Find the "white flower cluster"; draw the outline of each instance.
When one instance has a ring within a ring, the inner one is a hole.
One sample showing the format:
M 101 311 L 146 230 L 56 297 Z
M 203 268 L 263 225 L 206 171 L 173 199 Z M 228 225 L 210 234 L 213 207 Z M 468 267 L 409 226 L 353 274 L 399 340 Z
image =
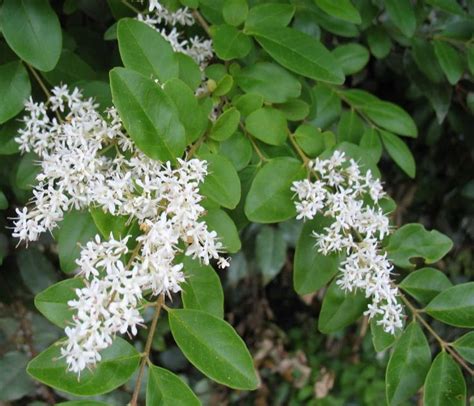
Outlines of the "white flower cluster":
M 145 23 L 159 32 L 171 45 L 175 52 L 180 52 L 192 57 L 203 69 L 214 55 L 212 45 L 212 40 L 204 39 L 198 36 L 187 38 L 184 37 L 183 33 L 177 30 L 176 25 L 186 26 L 190 26 L 194 25 L 195 21 L 194 17 L 187 7 L 181 8 L 174 12 L 170 11 L 160 4 L 159 0 L 150 0 L 148 14 L 138 14 L 137 19 Z M 162 27 L 164 25 L 172 28 L 171 29 Z
M 137 222 L 142 233 L 136 239 L 136 248 L 132 254 L 127 245 L 131 236 L 127 235 L 118 241 L 111 235 L 109 241 L 102 241 L 98 235 L 83 248 L 77 263 L 86 283 L 84 288 L 77 290 L 77 299 L 70 302 L 70 306 L 77 311 L 72 325 L 66 328 L 67 340 L 62 350 L 70 370 L 77 373 L 100 360 L 100 351 L 110 344 L 115 334 L 129 331 L 136 335 L 136 326 L 143 321 L 138 310 L 144 291 L 151 291 L 153 295 L 168 294 L 179 291 L 184 278 L 182 264 L 176 262 L 176 257 L 182 252 L 207 264 L 215 258 L 221 267 L 229 266 L 227 260 L 218 255 L 224 248 L 214 231 L 210 231 L 200 218 L 204 213 L 198 187 L 207 174 L 207 162 L 196 159 L 186 161 L 179 159 L 177 167 L 173 168 L 169 162 L 163 164 L 149 158 L 136 148 L 124 132 L 116 110 L 109 108 L 106 119 L 102 117 L 91 99 L 84 99 L 78 89 L 71 91 L 66 87 L 55 87 L 47 103 L 35 103 L 30 100 L 25 107 L 29 114 L 24 118 L 25 127 L 17 139 L 22 151 L 33 151 L 40 157 L 41 173 L 37 176 L 38 184 L 34 187 L 31 208 L 18 211 L 13 235 L 23 241 L 36 240 L 40 233 L 54 229 L 68 210 L 97 207 L 114 215 L 128 216 L 130 223 Z M 52 117 L 56 111 L 66 115 L 61 121 Z
M 295 192 L 297 197 L 296 207 L 298 215 L 296 219 L 312 219 L 318 214 L 331 218 L 333 222 L 320 233 L 313 232 L 318 251 L 325 255 L 333 253 L 345 253 L 345 258 L 340 265 L 341 276 L 336 282 L 343 290 L 351 292 L 360 289 L 364 291 L 367 298 L 371 298 L 372 302 L 365 313 L 371 318 L 376 317 L 386 332 L 394 334 L 395 330 L 403 326 L 403 307 L 397 302 L 398 289 L 394 287 L 390 277 L 393 267 L 380 247 L 381 240 L 389 234 L 389 220 L 377 203 L 385 194 L 380 181 L 372 176 L 370 170 L 363 174 L 354 159 L 347 160 L 343 152 L 335 151 L 331 158 L 323 160 L 317 158 L 309 163 L 316 180 L 307 179 L 294 182 L 291 190 Z M 365 203 L 370 198 L 371 204 Z

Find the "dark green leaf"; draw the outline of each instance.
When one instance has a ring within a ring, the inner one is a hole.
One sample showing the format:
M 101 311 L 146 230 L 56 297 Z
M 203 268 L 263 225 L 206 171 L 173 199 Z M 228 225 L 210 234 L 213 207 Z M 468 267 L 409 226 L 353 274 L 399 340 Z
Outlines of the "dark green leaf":
M 437 61 L 437 57 L 436 57 L 432 43 L 423 39 L 419 38 L 414 38 L 412 45 L 412 55 L 415 62 L 421 72 L 431 81 L 437 83 L 441 82 L 443 79 L 443 73 Z
M 359 44 L 355 43 L 351 43 L 338 46 L 332 52 L 342 69 L 345 75 L 351 75 L 358 72 L 364 68 L 367 64 L 370 56 L 368 50 L 363 46 Z
M 403 333 L 397 342 L 388 364 L 386 372 L 386 387 L 387 403 L 390 405 L 397 405 L 401 404 L 415 394 L 422 385 L 431 363 L 431 351 L 427 340 L 420 327 L 417 323 L 412 322 Z
M 252 390 L 258 388 L 259 380 L 254 369 L 252 359 L 243 341 L 229 324 L 219 318 L 198 310 L 182 309 L 168 310 L 170 326 L 174 339 L 188 360 L 197 368 L 207 376 L 217 382 L 236 389 Z
M 460 15 L 465 15 L 464 11 L 460 5 L 458 4 L 457 0 L 425 0 L 426 2 L 427 3 L 431 5 L 449 13 Z
M 231 25 L 221 25 L 213 28 L 212 32 L 213 46 L 218 57 L 224 60 L 230 60 L 236 58 L 243 58 L 249 53 L 252 47 L 251 39 L 246 35 Z
M 474 364 L 474 330 L 457 339 L 452 345 L 461 356 L 466 360 L 472 364 Z
M 357 24 L 361 24 L 361 17 L 358 10 L 353 5 L 350 0 L 340 0 L 336 1 L 328 0 L 313 0 L 323 11 L 332 16 L 343 20 Z
M 391 133 L 384 131 L 380 131 L 380 133 L 384 146 L 388 153 L 395 162 L 409 177 L 414 178 L 416 174 L 416 166 L 414 158 L 410 150 L 407 146 L 405 142 L 399 137 Z
M 207 223 L 209 229 L 217 232 L 219 238 L 224 246 L 224 251 L 231 253 L 235 253 L 239 251 L 241 247 L 241 244 L 236 226 L 232 220 L 226 212 L 220 209 L 209 209 L 203 218 L 201 219 Z
M 459 80 L 463 74 L 464 66 L 461 56 L 457 50 L 446 42 L 442 41 L 433 41 L 434 46 L 434 50 L 439 63 L 448 80 L 450 84 L 455 85 Z
M 362 120 L 353 108 L 352 110 L 347 110 L 342 113 L 338 126 L 338 134 L 337 138 L 339 142 L 345 141 L 350 142 L 354 144 L 358 144 L 364 132 L 364 124 Z
M 368 153 L 373 161 L 377 163 L 380 159 L 382 155 L 383 149 L 382 143 L 379 136 L 377 132 L 374 128 L 366 128 L 360 140 L 359 145 L 364 151 Z
M 13 401 L 21 398 L 29 393 L 34 391 L 35 385 L 33 381 L 27 376 L 25 369 L 29 359 L 28 356 L 17 351 L 12 351 L 4 354 L 0 359 L 0 400 L 5 401 Z
M 34 153 L 31 152 L 24 155 L 21 159 L 17 169 L 16 176 L 16 186 L 21 189 L 26 190 L 31 190 L 36 183 L 36 176 L 40 173 L 41 169 L 40 164 L 40 158 Z
M 19 149 L 19 144 L 15 141 L 19 128 L 22 127 L 22 122 L 15 120 L 11 120 L 6 123 L 0 127 L 0 155 L 12 155 L 18 153 Z
M 336 121 L 340 114 L 341 110 L 341 100 L 337 94 L 331 88 L 324 85 L 325 84 L 318 83 L 313 89 L 312 93 L 315 112 L 315 118 L 311 121 L 316 127 L 320 127 L 322 129 L 328 129 L 332 123 Z
M 33 294 L 38 293 L 58 280 L 53 266 L 46 256 L 38 250 L 33 248 L 29 249 L 20 251 L 16 257 L 19 269 L 23 280 L 25 284 Z
M 77 55 L 69 50 L 64 49 L 57 64 L 53 70 L 44 73 L 43 75 L 50 84 L 54 86 L 62 84 L 66 84 L 71 85 L 82 80 L 92 80 L 96 78 L 96 74 L 92 67 Z
M 287 246 L 281 231 L 276 228 L 268 226 L 263 226 L 256 238 L 255 252 L 257 265 L 263 277 L 263 281 L 264 285 L 270 282 L 280 271 L 285 263 Z
M 245 25 L 245 30 L 251 29 L 253 27 L 269 26 L 270 27 L 283 27 L 289 24 L 289 23 L 293 17 L 295 10 L 295 6 L 287 4 L 270 3 L 258 4 L 250 9 Z
M 426 267 L 409 274 L 399 285 L 399 287 L 408 293 L 424 306 L 428 303 L 441 292 L 453 286 L 448 277 L 437 269 Z
M 0 103 L 0 123 L 3 123 L 15 116 L 23 109 L 25 102 L 30 95 L 31 89 L 30 81 L 26 70 L 22 63 L 14 61 L 0 66 L 0 93 L 2 97 L 2 103 Z
M 245 122 L 245 126 L 248 132 L 258 139 L 270 145 L 282 145 L 286 140 L 288 135 L 287 122 L 284 114 L 276 109 L 269 107 L 264 107 L 255 111 L 248 116 Z
M 408 37 L 412 37 L 415 32 L 416 28 L 416 17 L 414 12 L 414 8 L 409 0 L 384 0 L 385 7 L 389 17 L 392 21 L 400 30 L 404 35 Z
M 376 124 L 386 130 L 400 135 L 417 138 L 417 128 L 415 123 L 407 112 L 397 105 L 383 101 L 370 101 L 360 106 L 361 110 Z
M 371 52 L 376 58 L 381 59 L 385 58 L 390 52 L 392 45 L 390 37 L 382 26 L 371 26 L 367 31 L 367 41 Z

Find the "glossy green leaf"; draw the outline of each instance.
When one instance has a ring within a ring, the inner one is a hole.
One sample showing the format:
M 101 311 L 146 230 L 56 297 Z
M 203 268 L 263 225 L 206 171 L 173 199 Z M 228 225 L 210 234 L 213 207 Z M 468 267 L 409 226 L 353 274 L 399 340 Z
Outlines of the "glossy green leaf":
M 466 360 L 472 364 L 474 364 L 474 330 L 457 339 L 452 345 L 461 356 Z
M 441 292 L 451 287 L 452 283 L 446 275 L 437 269 L 426 267 L 428 268 L 423 268 L 411 273 L 406 277 L 403 280 L 399 285 L 401 289 L 408 293 L 424 306 L 428 303 Z
M 64 49 L 62 52 L 58 62 L 53 70 L 43 73 L 43 75 L 50 84 L 54 86 L 64 84 L 72 85 L 83 80 L 92 80 L 96 78 L 96 74 L 92 67 L 77 55 L 70 50 Z
M 355 43 L 351 43 L 338 46 L 332 52 L 338 63 L 345 75 L 351 75 L 358 72 L 364 68 L 367 64 L 370 56 L 368 50 L 363 46 L 359 44 Z
M 437 406 L 466 406 L 466 385 L 463 374 L 460 367 L 447 352 L 441 351 L 434 360 L 425 381 L 423 401 L 424 405 Z
M 386 57 L 390 52 L 392 45 L 390 37 L 382 26 L 371 26 L 367 31 L 367 40 L 371 53 L 378 59 L 382 59 Z
M 72 278 L 61 281 L 55 284 L 35 296 L 35 306 L 46 318 L 54 324 L 62 328 L 65 327 L 71 323 L 74 312 L 68 305 L 68 301 L 75 299 L 77 296 L 75 290 L 84 287 L 84 281 L 80 278 Z
M 384 0 L 384 4 L 389 17 L 393 23 L 397 26 L 404 35 L 411 38 L 414 34 L 416 29 L 416 17 L 414 12 L 414 8 L 410 1 L 411 0 Z
M 234 27 L 233 26 L 224 24 L 213 28 L 212 32 L 213 46 L 216 53 L 219 58 L 226 61 L 236 58 L 243 58 L 249 53 L 252 47 L 251 39 L 246 35 Z
M 121 338 L 117 337 L 111 347 L 108 348 L 101 352 L 102 359 L 92 371 L 85 369 L 81 374 L 79 382 L 76 374 L 66 372 L 67 367 L 65 358 L 61 358 L 60 350 L 62 345 L 55 343 L 35 357 L 28 365 L 27 372 L 35 379 L 45 384 L 61 391 L 75 395 L 84 396 L 96 395 L 109 392 L 122 385 L 129 380 L 137 368 L 141 357 L 140 353 L 131 345 Z
M 286 257 L 287 245 L 282 233 L 279 229 L 269 226 L 263 226 L 256 238 L 255 248 L 256 262 L 259 269 L 262 275 L 264 285 L 268 284 L 280 271 L 285 263 Z
M 333 89 L 320 83 L 318 83 L 312 90 L 313 106 L 315 118 L 311 120 L 311 123 L 320 128 L 325 129 L 329 128 L 331 124 L 335 122 L 339 116 L 341 111 L 341 100 L 337 94 L 333 90 Z
M 380 159 L 382 155 L 383 149 L 382 142 L 378 133 L 374 128 L 366 128 L 359 142 L 359 146 L 365 151 L 369 154 L 372 160 L 377 163 Z
M 438 294 L 427 306 L 425 310 L 430 316 L 447 324 L 459 327 L 474 328 L 474 282 L 468 282 L 451 287 Z
M 352 109 L 343 111 L 338 125 L 337 138 L 340 143 L 346 141 L 354 144 L 358 144 L 361 139 L 365 129 L 364 127 L 364 123 L 354 109 Z
M 271 103 L 282 103 L 288 101 L 289 99 L 299 97 L 301 90 L 301 85 L 295 77 L 279 66 L 275 64 L 267 62 L 261 62 L 244 68 L 238 72 L 235 78 L 237 85 L 243 90 L 248 93 L 255 93 L 263 96 L 264 100 Z M 278 82 L 278 86 L 274 85 Z
M 413 268 L 413 264 L 409 260 L 413 258 L 423 258 L 426 264 L 435 263 L 445 256 L 451 249 L 453 245 L 452 241 L 445 235 L 435 230 L 427 231 L 422 224 L 406 224 L 397 230 L 391 235 L 386 249 L 389 259 L 397 266 L 404 268 Z
M 216 272 L 212 267 L 201 264 L 198 260 L 194 260 L 189 257 L 185 257 L 183 261 L 186 278 L 186 282 L 182 286 L 182 299 L 185 308 L 200 310 L 208 313 L 220 318 L 224 317 L 224 295 L 220 280 Z
M 57 16 L 51 7 L 48 0 L 4 0 L 0 17 L 0 24 L 4 38 L 12 50 L 22 59 L 41 71 L 49 71 L 53 69 L 57 63 L 61 54 L 62 42 L 62 36 L 60 24 Z
M 15 61 L 0 65 L 0 92 L 3 101 L 0 105 L 0 123 L 3 123 L 15 116 L 23 109 L 24 103 L 30 95 L 31 91 L 31 86 L 27 71 L 21 62 L 17 62 Z
M 270 145 L 282 145 L 286 140 L 288 135 L 287 122 L 284 114 L 280 111 L 270 107 L 263 107 L 253 112 L 246 118 L 245 125 L 248 132 L 258 139 Z
M 317 6 L 321 8 L 325 12 L 333 17 L 357 24 L 361 24 L 361 17 L 358 10 L 354 6 L 350 0 L 340 0 L 336 1 L 328 0 L 314 0 Z
M 305 171 L 301 162 L 293 158 L 285 157 L 280 157 L 272 160 L 263 166 L 257 173 L 253 181 L 246 199 L 245 206 L 245 214 L 249 220 L 260 223 L 272 223 L 284 221 L 293 217 L 296 215 L 296 210 L 292 199 L 293 193 L 290 189 L 294 181 L 305 177 Z
M 200 218 L 205 221 L 209 229 L 217 232 L 219 238 L 223 245 L 226 252 L 235 253 L 239 251 L 241 247 L 241 244 L 236 226 L 232 220 L 226 212 L 220 209 L 209 209 L 205 215 Z
M 169 42 L 168 42 L 155 30 L 144 23 L 135 19 L 128 18 L 119 20 L 117 32 L 120 54 L 125 67 L 136 71 L 151 79 L 158 79 L 162 82 L 178 77 L 179 73 L 178 61 Z
M 145 154 L 154 159 L 165 161 L 169 160 L 173 161 L 183 153 L 185 148 L 185 131 L 179 120 L 177 111 L 173 103 L 156 83 L 137 72 L 122 68 L 114 68 L 110 73 L 111 87 L 114 104 L 117 108 L 123 121 L 124 126 L 136 144 Z
M 431 351 L 427 340 L 420 326 L 413 321 L 405 330 L 395 345 L 394 349 L 389 361 L 386 372 L 386 389 L 387 403 L 390 405 L 397 405 L 402 404 L 417 392 L 423 383 L 430 367 L 431 361 Z
M 260 26 L 258 27 L 252 27 L 248 34 L 254 36 L 261 46 L 279 63 L 286 68 L 303 76 L 320 81 L 337 84 L 342 84 L 345 78 L 341 68 L 334 57 L 321 43 L 305 33 L 290 28 L 282 27 L 268 27 Z
M 176 375 L 166 369 L 151 365 L 148 371 L 148 378 L 146 400 L 146 406 L 198 406 L 202 404 L 185 382 Z
M 416 166 L 414 158 L 410 150 L 406 144 L 401 138 L 396 135 L 385 131 L 379 131 L 384 146 L 387 152 L 390 156 L 395 162 L 409 177 L 414 178 L 416 174 Z
M 238 26 L 243 23 L 246 19 L 248 14 L 248 7 L 247 0 L 227 0 L 224 4 L 222 11 L 223 17 L 226 23 L 234 26 Z
M 265 3 L 256 5 L 249 10 L 248 17 L 245 22 L 245 29 L 247 30 L 253 27 L 269 26 L 270 27 L 283 27 L 289 24 L 295 12 L 295 6 L 287 4 L 267 2 Z
M 304 225 L 297 243 L 294 258 L 293 286 L 297 293 L 301 295 L 312 293 L 326 285 L 334 276 L 338 270 L 340 259 L 338 255 L 322 255 L 315 247 L 315 239 L 312 231 L 319 232 L 331 223 L 331 218 L 321 216 L 317 216 L 314 220 L 306 222 Z
M 81 249 L 80 245 L 85 245 L 88 241 L 92 240 L 95 236 L 99 232 L 91 216 L 88 212 L 80 212 L 74 211 L 66 214 L 62 223 L 61 223 L 57 239 L 58 241 L 59 260 L 62 271 L 66 273 L 71 273 L 77 269 L 77 265 L 75 261 L 79 258 Z
M 213 139 L 220 141 L 224 141 L 233 135 L 237 129 L 239 125 L 240 121 L 240 113 L 235 107 L 231 107 L 218 117 L 218 118 L 214 123 L 211 129 L 209 136 Z
M 344 292 L 337 284 L 337 280 L 333 280 L 325 294 L 323 301 L 321 310 L 318 321 L 318 329 L 325 334 L 336 332 L 351 324 L 361 317 L 367 306 L 367 300 L 362 292 Z
M 179 347 L 189 361 L 204 374 L 215 381 L 235 389 L 253 390 L 259 386 L 259 380 L 255 372 L 252 359 L 243 341 L 229 324 L 221 319 L 199 310 L 183 309 L 168 310 L 170 327 L 174 338 Z
M 224 207 L 231 209 L 235 208 L 239 202 L 241 193 L 240 181 L 236 172 L 231 162 L 226 158 L 221 156 L 209 154 L 203 154 L 198 157 L 207 161 L 208 163 L 208 174 L 203 182 L 200 186 L 200 192 L 205 196 Z
M 438 61 L 450 84 L 454 85 L 458 82 L 462 75 L 464 70 L 464 64 L 461 56 L 459 52 L 452 46 L 446 42 L 442 41 L 433 41 L 434 49 Z

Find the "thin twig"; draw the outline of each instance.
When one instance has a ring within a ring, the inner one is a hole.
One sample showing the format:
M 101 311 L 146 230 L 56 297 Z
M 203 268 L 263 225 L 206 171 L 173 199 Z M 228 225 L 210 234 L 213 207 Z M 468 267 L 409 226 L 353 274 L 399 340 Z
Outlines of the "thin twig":
M 293 134 L 289 131 L 288 132 L 290 141 L 296 151 L 303 161 L 304 165 L 307 166 L 310 161 L 310 160 L 308 157 L 302 150 L 297 143 L 295 139 Z
M 134 11 L 135 13 L 140 14 L 143 12 L 132 5 L 127 1 L 125 0 L 121 0 L 122 3 L 127 7 Z
M 208 24 L 202 16 L 197 10 L 193 10 L 192 14 L 207 34 L 210 38 L 211 37 L 210 28 Z
M 137 403 L 142 381 L 144 375 L 145 367 L 149 361 L 149 357 L 157 324 L 163 304 L 164 300 L 164 296 L 162 293 L 158 298 L 155 312 L 153 317 L 148 335 L 146 341 L 144 353 L 143 353 L 139 372 L 130 404 L 130 406 L 137 406 Z
M 269 160 L 263 155 L 263 154 L 256 143 L 252 136 L 249 134 L 244 125 L 240 122 L 239 121 L 239 125 L 241 129 L 247 137 L 251 143 L 253 148 L 257 154 L 260 160 L 260 161 L 265 162 Z

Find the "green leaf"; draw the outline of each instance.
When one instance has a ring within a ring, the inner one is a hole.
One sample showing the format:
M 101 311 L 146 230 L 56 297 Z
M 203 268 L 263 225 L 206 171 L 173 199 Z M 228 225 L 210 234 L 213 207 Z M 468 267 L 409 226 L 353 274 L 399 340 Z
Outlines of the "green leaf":
M 301 295 L 312 293 L 326 285 L 334 276 L 338 270 L 340 259 L 339 255 L 322 255 L 315 247 L 315 239 L 311 232 L 320 232 L 332 222 L 330 218 L 317 215 L 315 219 L 304 224 L 302 231 L 296 246 L 294 261 L 293 286 L 297 293 Z
M 391 235 L 386 249 L 389 259 L 397 266 L 404 268 L 413 268 L 414 265 L 410 262 L 410 258 L 423 258 L 426 264 L 431 264 L 437 262 L 447 254 L 451 249 L 453 245 L 452 241 L 445 235 L 435 230 L 427 231 L 422 224 L 406 224 L 397 230 Z
M 126 236 L 128 234 L 128 230 L 130 226 L 128 225 L 130 218 L 127 216 L 119 216 L 113 215 L 109 212 L 105 212 L 100 208 L 90 208 L 89 211 L 97 228 L 104 239 L 109 239 L 111 233 L 116 239 Z
M 245 22 L 245 30 L 251 29 L 253 27 L 269 26 L 270 27 L 283 27 L 289 24 L 292 19 L 295 12 L 295 6 L 288 4 L 271 3 L 258 4 L 251 8 L 248 14 L 248 17 Z
M 51 7 L 48 0 L 5 0 L 3 3 L 0 23 L 3 35 L 10 48 L 22 59 L 36 68 L 42 71 L 49 71 L 53 69 L 57 63 L 61 54 L 62 42 L 62 36 L 60 24 L 57 16 Z
M 425 310 L 430 316 L 447 324 L 459 327 L 474 328 L 474 282 L 469 282 L 467 283 L 459 284 L 445 290 L 438 294 L 427 306 Z
M 41 291 L 57 281 L 57 277 L 55 271 L 55 269 L 52 264 L 42 252 L 34 248 L 20 251 L 16 256 L 17 264 L 24 282 L 31 292 L 35 294 L 41 292 Z
M 358 72 L 364 68 L 367 64 L 370 56 L 368 50 L 363 46 L 359 44 L 355 43 L 351 43 L 338 46 L 332 52 L 338 63 L 345 75 L 351 75 Z
M 337 94 L 333 90 L 333 89 L 320 83 L 319 83 L 312 89 L 312 95 L 315 113 L 315 118 L 311 120 L 312 124 L 323 129 L 327 129 L 336 121 L 340 114 L 341 110 L 341 100 Z
M 366 128 L 360 140 L 359 145 L 364 151 L 368 153 L 372 160 L 377 163 L 380 159 L 382 155 L 383 149 L 382 143 L 380 137 L 377 132 L 374 128 Z
M 231 107 L 222 114 L 219 117 L 214 123 L 209 134 L 210 138 L 220 141 L 224 141 L 233 135 L 237 129 L 240 122 L 240 113 L 235 107 Z
M 243 23 L 246 19 L 248 14 L 248 5 L 246 0 L 227 0 L 224 4 L 222 11 L 223 17 L 226 23 L 234 26 L 238 26 Z
M 219 238 L 224 246 L 224 251 L 231 253 L 237 253 L 241 248 L 241 244 L 236 226 L 232 220 L 226 212 L 220 209 L 209 209 L 202 219 L 207 224 L 209 229 L 217 232 Z
M 459 365 L 454 361 L 452 357 L 443 350 L 437 356 L 433 362 L 425 381 L 423 401 L 424 405 L 437 406 L 466 406 L 466 385 L 463 374 Z
M 198 139 L 206 130 L 208 122 L 207 114 L 204 108 L 199 105 L 193 91 L 189 88 L 187 84 L 178 78 L 174 78 L 166 82 L 163 87 L 164 92 L 174 104 L 178 113 L 179 120 L 185 129 L 186 139 L 186 143 L 191 143 Z
M 141 356 L 139 352 L 131 345 L 121 338 L 117 337 L 111 347 L 108 348 L 101 352 L 102 359 L 92 371 L 87 369 L 81 372 L 80 382 L 75 373 L 65 372 L 67 367 L 65 358 L 61 358 L 60 348 L 61 348 L 60 342 L 55 343 L 42 352 L 28 364 L 27 372 L 34 378 L 45 384 L 61 391 L 75 395 L 84 396 L 96 395 L 109 392 L 127 382 L 138 367 Z
M 397 405 L 401 404 L 415 394 L 422 385 L 430 367 L 431 361 L 431 351 L 427 340 L 420 327 L 416 322 L 412 322 L 405 330 L 395 345 L 386 370 L 386 389 L 387 403 L 390 405 Z
M 148 370 L 148 378 L 146 400 L 146 406 L 197 406 L 202 405 L 200 401 L 188 386 L 176 375 L 166 369 L 151 365 Z
M 248 132 L 258 139 L 270 145 L 281 145 L 285 143 L 288 135 L 287 122 L 284 114 L 276 109 L 269 107 L 264 107 L 255 111 L 248 116 L 245 122 L 245 126 Z
M 431 5 L 449 13 L 455 14 L 463 16 L 465 13 L 461 6 L 460 6 L 456 0 L 425 0 L 426 2 L 427 3 Z
M 4 354 L 0 359 L 0 400 L 5 401 L 13 401 L 21 398 L 29 393 L 34 391 L 35 385 L 33 381 L 27 376 L 25 369 L 29 359 L 27 355 L 17 351 L 12 351 Z
M 276 228 L 268 226 L 263 226 L 256 238 L 255 252 L 257 265 L 263 277 L 263 284 L 266 285 L 279 273 L 285 263 L 286 257 L 287 245 L 280 230 Z
M 252 153 L 253 151 L 252 146 L 248 138 L 244 136 L 241 132 L 235 132 L 231 137 L 220 144 L 219 153 L 223 155 L 229 159 L 232 163 L 237 171 L 241 171 L 242 169 L 246 168 L 250 161 L 252 157 Z
M 474 330 L 457 339 L 452 345 L 461 356 L 466 360 L 472 364 L 474 364 Z
M 227 94 L 232 90 L 234 83 L 233 77 L 229 74 L 225 74 L 218 82 L 216 87 L 212 93 L 215 96 L 223 96 Z
M 282 27 L 270 27 L 260 26 L 251 28 L 248 33 L 255 37 L 261 46 L 280 64 L 290 70 L 306 77 L 320 81 L 337 84 L 342 84 L 345 78 L 342 70 L 333 56 L 321 43 L 305 33 L 290 28 Z
M 361 24 L 361 17 L 358 10 L 353 5 L 350 0 L 340 0 L 336 1 L 328 0 L 314 0 L 315 4 L 328 14 L 334 17 L 350 22 L 357 24 Z
M 58 243 L 59 260 L 62 271 L 66 273 L 71 273 L 77 269 L 76 260 L 79 258 L 81 249 L 80 245 L 85 245 L 88 241 L 93 239 L 98 232 L 94 222 L 91 216 L 88 212 L 81 212 L 73 211 L 65 215 L 60 227 L 57 239 Z
M 413 59 L 421 72 L 431 81 L 437 83 L 441 82 L 443 79 L 443 73 L 437 61 L 437 57 L 436 57 L 432 43 L 423 39 L 419 38 L 414 38 L 412 42 L 412 53 Z
M 408 293 L 424 306 L 428 303 L 441 292 L 451 287 L 452 284 L 448 277 L 437 269 L 426 267 L 409 274 L 399 285 L 400 288 Z
M 200 185 L 200 192 L 205 196 L 224 207 L 231 209 L 236 207 L 240 200 L 241 190 L 239 178 L 232 164 L 227 158 L 211 154 L 201 154 L 200 158 L 208 161 L 208 174 L 205 178 L 204 182 Z
M 358 144 L 361 139 L 364 132 L 364 124 L 362 120 L 359 116 L 353 109 L 343 111 L 338 126 L 338 141 L 341 142 L 345 141 L 350 142 L 354 144 Z
M 4 210 L 8 208 L 8 201 L 4 193 L 0 189 L 0 210 Z
M 367 31 L 367 40 L 371 53 L 378 59 L 382 59 L 386 57 L 390 52 L 392 45 L 390 37 L 382 26 L 371 26 Z
M 123 121 L 124 126 L 138 147 L 147 155 L 153 159 L 165 161 L 173 161 L 183 153 L 185 148 L 185 131 L 178 118 L 178 114 L 173 103 L 156 83 L 136 72 L 122 68 L 114 68 L 110 73 L 111 87 L 114 104 L 117 108 Z
M 201 71 L 199 67 L 196 63 L 190 56 L 180 53 L 174 53 L 175 57 L 178 62 L 179 72 L 179 78 L 188 85 L 191 89 L 196 90 L 201 83 Z
M 183 261 L 184 267 L 184 271 L 186 275 L 186 281 L 182 286 L 182 296 L 183 304 L 186 309 L 194 309 L 203 311 L 220 318 L 224 318 L 224 295 L 220 280 L 216 272 L 212 267 L 201 264 L 198 260 L 194 260 L 189 257 L 185 257 Z
M 409 177 L 414 178 L 416 174 L 416 166 L 414 158 L 410 150 L 405 143 L 401 138 L 391 133 L 384 131 L 380 131 L 380 133 L 384 146 L 388 153 L 395 162 Z
M 415 32 L 416 28 L 416 17 L 414 12 L 414 8 L 409 0 L 384 0 L 385 7 L 390 19 L 400 30 L 404 35 L 408 37 L 412 37 Z
M 18 130 L 22 127 L 22 123 L 16 120 L 11 120 L 0 126 L 0 155 L 12 155 L 18 153 L 19 149 L 19 144 L 14 140 L 17 136 Z
M 110 87 L 108 82 L 96 80 L 88 81 L 90 80 L 85 81 L 81 80 L 75 84 L 82 90 L 84 97 L 89 98 L 93 98 L 99 105 L 99 109 L 104 110 L 108 107 L 112 107 L 112 97 Z
M 229 60 L 237 58 L 244 58 L 250 51 L 252 47 L 251 39 L 246 35 L 232 26 L 224 24 L 213 28 L 211 32 L 212 36 L 214 49 L 218 57 L 223 60 Z
M 370 322 L 371 335 L 374 348 L 377 352 L 381 352 L 392 346 L 397 339 L 396 335 L 385 332 L 382 326 L 377 323 L 378 318 L 372 318 Z M 400 330 L 395 331 L 400 333 Z
M 31 190 L 36 183 L 36 176 L 40 173 L 41 169 L 39 162 L 40 160 L 38 156 L 35 153 L 31 152 L 22 156 L 17 169 L 15 179 L 17 187 L 24 190 Z
M 318 321 L 318 328 L 322 333 L 327 334 L 339 331 L 357 320 L 363 313 L 366 309 L 367 305 L 367 300 L 362 292 L 353 293 L 346 293 L 337 285 L 336 280 L 333 280 L 324 296 L 321 310 Z
M 299 97 L 301 90 L 301 84 L 294 76 L 279 66 L 275 64 L 267 62 L 261 62 L 245 67 L 239 71 L 235 78 L 237 85 L 244 91 L 248 93 L 255 93 L 263 96 L 264 100 L 271 103 L 284 103 L 290 99 Z M 279 86 L 274 86 L 276 82 Z
M 285 157 L 273 159 L 259 170 L 253 181 L 246 199 L 245 206 L 245 213 L 249 220 L 260 223 L 273 223 L 288 220 L 296 215 L 296 210 L 292 199 L 293 193 L 290 189 L 294 181 L 303 178 L 306 172 L 301 162 L 293 158 Z
M 464 65 L 461 56 L 457 50 L 446 42 L 442 41 L 433 41 L 434 49 L 438 61 L 450 84 L 454 85 L 458 82 L 462 75 L 464 70 Z
M 0 65 L 0 92 L 3 101 L 0 105 L 0 123 L 3 123 L 15 116 L 23 109 L 25 101 L 27 100 L 31 92 L 31 86 L 27 71 L 21 62 L 17 61 Z
M 264 99 L 262 95 L 257 93 L 250 92 L 243 95 L 238 96 L 232 100 L 233 104 L 240 112 L 242 116 L 247 116 L 254 111 L 262 107 Z
M 323 133 L 317 129 L 313 126 L 308 124 L 301 124 L 296 130 L 294 134 L 295 140 L 297 143 L 306 154 L 311 157 L 315 157 L 322 153 L 327 147 L 327 137 L 329 132 Z
M 292 99 L 284 103 L 275 105 L 278 109 L 284 113 L 286 119 L 290 121 L 302 121 L 308 116 L 310 111 L 310 107 L 307 103 L 300 99 Z
M 84 287 L 84 281 L 80 278 L 71 278 L 59 282 L 51 286 L 37 295 L 35 298 L 35 305 L 42 315 L 59 327 L 63 328 L 71 323 L 73 314 L 76 313 L 67 305 L 68 301 L 75 299 L 77 296 L 75 290 Z
M 168 310 L 170 327 L 175 341 L 186 357 L 193 365 L 212 380 L 235 389 L 250 390 L 256 389 L 259 385 L 259 380 L 254 369 L 252 359 L 243 341 L 229 324 L 219 318 L 198 310 L 184 309 Z
M 43 73 L 43 75 L 50 84 L 54 86 L 66 83 L 70 85 L 74 84 L 79 81 L 86 80 L 92 80 L 96 78 L 96 74 L 92 67 L 77 55 L 69 50 L 64 49 L 61 54 L 60 58 L 54 69 L 48 72 Z
M 312 20 L 316 22 L 320 27 L 329 32 L 342 37 L 357 37 L 359 33 L 358 29 L 355 24 L 334 17 L 326 13 L 315 5 L 315 6 L 308 10 L 307 9 L 308 13 Z
M 126 18 L 119 21 L 117 31 L 120 55 L 125 67 L 136 71 L 142 74 L 148 78 L 158 79 L 162 82 L 178 77 L 179 73 L 178 61 L 169 42 L 164 39 L 161 34 L 146 24 L 135 19 Z

